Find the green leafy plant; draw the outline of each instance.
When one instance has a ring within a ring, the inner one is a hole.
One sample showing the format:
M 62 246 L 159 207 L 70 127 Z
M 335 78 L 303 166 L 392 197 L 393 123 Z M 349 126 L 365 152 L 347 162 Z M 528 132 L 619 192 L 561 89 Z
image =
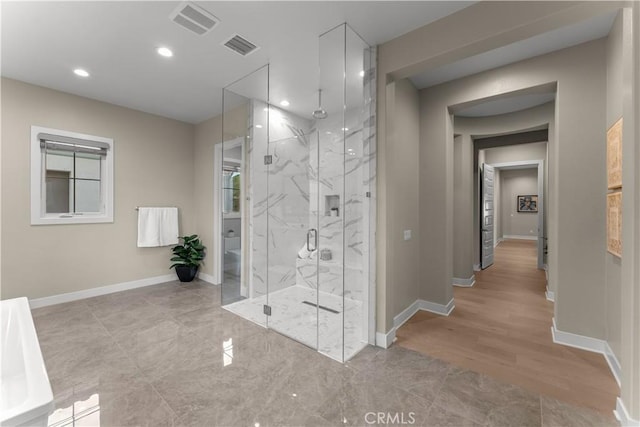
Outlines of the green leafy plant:
M 198 235 L 192 235 L 190 236 L 183 236 L 178 238 L 182 241 L 182 243 L 172 248 L 173 254 L 174 256 L 170 259 L 173 263 L 170 268 L 181 266 L 198 267 L 201 263 L 205 256 L 206 247 L 202 245 Z

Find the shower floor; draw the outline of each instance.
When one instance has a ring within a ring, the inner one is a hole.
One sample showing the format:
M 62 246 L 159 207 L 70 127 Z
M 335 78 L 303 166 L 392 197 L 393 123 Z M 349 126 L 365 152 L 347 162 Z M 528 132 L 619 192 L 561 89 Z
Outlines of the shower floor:
M 363 307 L 361 302 L 345 298 L 344 329 L 343 322 L 342 298 L 335 295 L 320 291 L 318 300 L 318 291 L 304 286 L 295 285 L 270 293 L 268 302 L 273 312 L 268 317 L 263 314 L 263 306 L 268 303 L 266 295 L 252 299 L 247 299 L 224 306 L 223 308 L 264 327 L 268 320 L 268 327 L 313 348 L 317 348 L 320 353 L 339 361 L 347 361 L 368 344 L 363 338 L 368 331 L 364 331 Z M 316 307 L 308 303 L 317 304 L 330 310 Z M 342 336 L 344 330 L 344 354 L 343 356 Z

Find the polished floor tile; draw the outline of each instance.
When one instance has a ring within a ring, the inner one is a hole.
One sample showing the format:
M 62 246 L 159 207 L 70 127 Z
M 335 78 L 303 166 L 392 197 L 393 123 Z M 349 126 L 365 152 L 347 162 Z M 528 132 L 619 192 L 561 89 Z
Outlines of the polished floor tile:
M 341 364 L 301 344 L 220 308 L 220 288 L 196 281 L 186 285 L 174 282 L 33 310 L 34 319 L 54 394 L 56 409 L 49 419 L 51 426 L 288 426 L 389 425 L 446 426 L 591 426 L 614 425 L 613 419 L 502 383 L 480 374 L 452 366 L 438 359 L 396 346 L 386 350 L 368 346 L 346 364 Z

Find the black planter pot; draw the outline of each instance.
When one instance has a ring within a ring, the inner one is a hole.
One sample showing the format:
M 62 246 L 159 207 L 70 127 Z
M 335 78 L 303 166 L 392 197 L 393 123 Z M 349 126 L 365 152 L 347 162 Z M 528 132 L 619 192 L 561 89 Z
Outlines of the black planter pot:
M 189 282 L 193 281 L 196 276 L 198 270 L 198 266 L 175 266 L 175 270 L 180 281 L 183 282 Z

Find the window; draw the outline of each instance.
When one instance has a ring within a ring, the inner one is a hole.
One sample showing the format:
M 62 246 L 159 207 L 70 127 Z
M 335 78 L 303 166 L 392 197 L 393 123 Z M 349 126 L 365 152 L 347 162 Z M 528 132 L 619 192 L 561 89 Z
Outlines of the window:
M 93 223 L 113 222 L 113 139 L 33 126 L 31 130 L 31 225 L 52 224 Z

